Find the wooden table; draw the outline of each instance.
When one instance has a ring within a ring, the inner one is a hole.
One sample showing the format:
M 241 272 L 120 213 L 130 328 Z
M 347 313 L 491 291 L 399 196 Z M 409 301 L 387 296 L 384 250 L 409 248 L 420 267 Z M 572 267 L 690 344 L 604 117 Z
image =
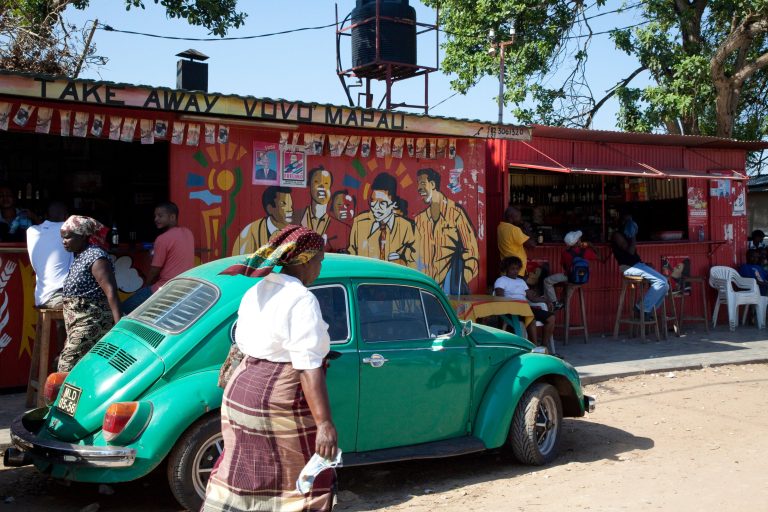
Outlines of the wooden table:
M 479 318 L 490 316 L 499 316 L 512 315 L 522 318 L 524 325 L 527 326 L 533 319 L 533 314 L 528 302 L 501 297 L 486 295 L 450 295 L 449 299 L 456 312 L 458 317 L 462 320 L 468 320 L 475 321 Z

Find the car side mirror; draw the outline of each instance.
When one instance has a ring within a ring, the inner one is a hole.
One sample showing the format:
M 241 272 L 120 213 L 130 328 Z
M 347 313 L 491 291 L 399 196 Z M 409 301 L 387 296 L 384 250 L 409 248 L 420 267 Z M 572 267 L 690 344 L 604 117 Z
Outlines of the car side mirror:
M 473 326 L 471 320 L 470 320 L 463 322 L 463 327 L 461 333 L 462 336 L 467 336 L 472 333 L 473 329 Z

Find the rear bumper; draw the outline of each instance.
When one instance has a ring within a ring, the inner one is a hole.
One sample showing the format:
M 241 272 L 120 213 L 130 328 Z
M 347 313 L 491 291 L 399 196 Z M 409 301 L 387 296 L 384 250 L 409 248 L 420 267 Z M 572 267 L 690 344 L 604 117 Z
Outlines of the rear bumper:
M 594 412 L 596 405 L 596 400 L 595 398 L 590 396 L 584 395 L 584 408 L 585 412 L 590 413 Z
M 100 446 L 88 446 L 68 443 L 50 439 L 41 439 L 37 434 L 43 425 L 43 420 L 49 408 L 45 407 L 30 411 L 16 418 L 11 425 L 11 440 L 14 446 L 26 454 L 35 461 L 41 461 L 69 466 L 100 468 L 112 468 L 129 467 L 134 464 L 136 457 L 136 450 L 122 447 Z

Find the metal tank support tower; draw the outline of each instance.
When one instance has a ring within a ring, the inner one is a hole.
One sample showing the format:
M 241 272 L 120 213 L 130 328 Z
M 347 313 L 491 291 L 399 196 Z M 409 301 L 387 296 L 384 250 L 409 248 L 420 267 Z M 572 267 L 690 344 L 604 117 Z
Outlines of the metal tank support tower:
M 336 5 L 336 38 L 337 74 L 348 98 L 350 106 L 356 106 L 350 90 L 365 85 L 365 91 L 357 94 L 359 103 L 362 96 L 365 108 L 373 108 L 372 80 L 384 81 L 386 90 L 377 108 L 385 104 L 388 110 L 400 107 L 424 109 L 425 114 L 429 110 L 428 96 L 428 74 L 437 70 L 439 64 L 437 18 L 434 25 L 417 22 L 415 9 L 409 5 L 409 0 L 356 0 L 356 6 L 340 23 Z M 392 101 L 392 87 L 395 82 L 418 76 L 424 76 L 424 97 L 423 104 L 396 103 Z M 435 67 L 417 65 L 417 36 L 431 31 L 435 31 Z M 352 67 L 343 69 L 341 53 L 343 37 L 351 37 L 351 55 Z M 353 79 L 357 79 L 357 83 L 347 83 Z

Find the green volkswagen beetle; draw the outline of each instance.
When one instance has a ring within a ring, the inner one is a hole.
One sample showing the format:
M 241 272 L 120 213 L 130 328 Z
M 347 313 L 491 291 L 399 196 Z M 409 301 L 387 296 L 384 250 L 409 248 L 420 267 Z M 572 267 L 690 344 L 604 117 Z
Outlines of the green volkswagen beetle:
M 368 258 L 340 255 L 327 255 L 319 279 L 312 285 L 329 328 L 334 358 L 327 374 L 333 414 L 346 466 L 463 454 L 507 446 L 519 462 L 535 465 L 545 464 L 557 456 L 563 416 L 579 417 L 595 408 L 593 399 L 583 395 L 577 371 L 566 362 L 537 351 L 528 341 L 504 331 L 460 321 L 435 281 L 414 270 Z M 51 374 L 44 388 L 49 407 L 33 410 L 15 420 L 10 431 L 14 446 L 4 453 L 5 466 L 33 465 L 57 478 L 86 482 L 113 483 L 138 479 L 165 462 L 170 488 L 183 507 L 198 510 L 210 472 L 222 448 L 219 413 L 223 390 L 216 386 L 219 370 L 233 342 L 240 298 L 257 281 L 245 276 L 219 275 L 240 258 L 232 257 L 199 266 L 174 279 L 103 337 L 69 374 Z

